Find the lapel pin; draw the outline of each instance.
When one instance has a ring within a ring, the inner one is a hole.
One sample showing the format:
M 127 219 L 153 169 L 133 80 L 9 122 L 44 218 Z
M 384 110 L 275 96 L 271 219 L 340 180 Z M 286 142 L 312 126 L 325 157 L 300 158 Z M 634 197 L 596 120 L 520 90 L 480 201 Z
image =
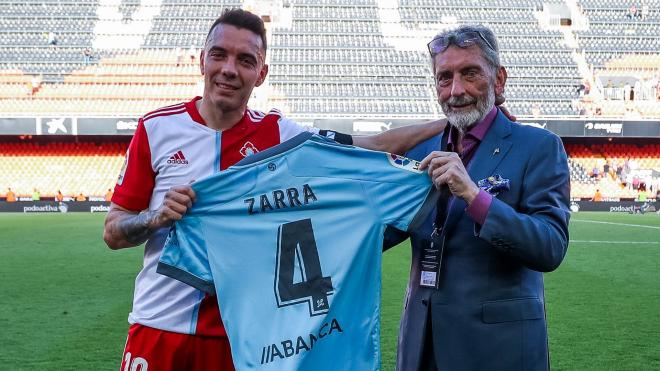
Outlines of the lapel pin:
M 493 154 L 494 155 L 499 154 L 500 150 L 498 146 L 497 148 L 494 149 Z

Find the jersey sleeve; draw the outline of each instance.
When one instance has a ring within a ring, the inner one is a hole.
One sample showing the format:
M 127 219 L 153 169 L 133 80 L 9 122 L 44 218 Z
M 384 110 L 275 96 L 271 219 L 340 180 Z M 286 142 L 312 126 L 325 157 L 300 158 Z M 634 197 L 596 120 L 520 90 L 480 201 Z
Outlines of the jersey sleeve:
M 324 130 L 311 126 L 305 126 L 282 116 L 279 121 L 281 143 L 303 132 L 310 132 L 333 140 L 341 144 L 349 145 L 353 145 L 353 139 L 351 135 L 329 130 Z
M 135 133 L 127 150 L 124 164 L 119 175 L 111 201 L 116 204 L 129 210 L 140 211 L 148 208 L 155 182 L 155 174 L 151 162 L 151 152 L 147 133 L 144 124 L 143 119 L 140 119 Z
M 157 273 L 165 275 L 185 283 L 197 289 L 215 296 L 215 288 L 209 263 L 207 251 L 200 220 L 196 217 L 186 217 L 176 222 L 170 230 L 164 245 L 157 269 Z
M 280 141 L 282 142 L 286 141 L 303 132 L 310 132 L 314 134 L 318 134 L 319 129 L 312 126 L 305 126 L 285 117 L 281 116 L 278 121 L 278 123 L 280 134 Z
M 385 225 L 391 226 L 403 231 L 412 230 L 422 223 L 436 205 L 438 194 L 427 173 L 419 170 L 419 162 L 414 160 L 393 154 L 378 152 L 371 152 L 370 160 L 361 166 L 372 166 L 369 171 L 372 175 L 372 180 L 365 180 L 361 181 L 364 191 L 372 206 Z

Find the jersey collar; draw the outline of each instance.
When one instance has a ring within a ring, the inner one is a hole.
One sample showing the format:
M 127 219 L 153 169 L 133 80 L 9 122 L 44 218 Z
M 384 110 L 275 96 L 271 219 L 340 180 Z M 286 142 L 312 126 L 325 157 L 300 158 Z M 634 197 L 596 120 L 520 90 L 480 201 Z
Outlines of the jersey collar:
M 197 96 L 190 101 L 185 103 L 185 106 L 188 113 L 193 120 L 194 121 L 200 124 L 208 127 L 205 121 L 199 112 L 196 105 L 197 101 L 201 100 L 202 98 L 201 96 Z M 246 121 L 246 116 L 248 113 L 248 109 L 246 109 L 242 117 L 231 129 L 239 126 Z

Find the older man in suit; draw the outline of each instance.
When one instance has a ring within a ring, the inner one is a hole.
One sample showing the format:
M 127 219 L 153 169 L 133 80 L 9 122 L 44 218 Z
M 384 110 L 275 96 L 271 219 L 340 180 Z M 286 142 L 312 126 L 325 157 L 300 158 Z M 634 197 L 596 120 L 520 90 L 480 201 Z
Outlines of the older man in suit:
M 569 195 L 569 173 L 566 154 L 560 139 L 549 131 L 512 122 L 494 107 L 494 97 L 503 93 L 507 75 L 499 60 L 497 40 L 491 30 L 482 26 L 463 26 L 454 30 L 441 32 L 429 43 L 438 100 L 450 123 L 444 133 L 422 143 L 409 152 L 408 156 L 422 161 L 421 168 L 428 170 L 441 195 L 436 210 L 421 228 L 408 234 L 388 229 L 386 236 L 386 248 L 410 236 L 413 248 L 411 272 L 400 329 L 396 369 L 402 371 L 431 370 L 548 370 L 549 366 L 543 280 L 542 272 L 555 270 L 563 260 L 568 247 Z

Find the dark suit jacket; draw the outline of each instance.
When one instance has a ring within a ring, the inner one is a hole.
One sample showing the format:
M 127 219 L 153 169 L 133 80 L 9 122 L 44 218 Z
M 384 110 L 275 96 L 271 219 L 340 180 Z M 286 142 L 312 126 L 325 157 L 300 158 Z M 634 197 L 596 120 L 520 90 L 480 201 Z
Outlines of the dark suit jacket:
M 568 247 L 569 197 L 569 173 L 566 154 L 560 139 L 550 131 L 511 122 L 499 111 L 496 119 L 479 146 L 468 168 L 469 175 L 474 182 L 495 174 L 510 180 L 510 189 L 494 197 L 484 224 L 480 227 L 465 213 L 466 203 L 457 198 L 448 212 L 445 244 L 438 290 L 420 287 L 419 256 L 424 246 L 428 245 L 435 211 L 421 228 L 410 233 L 412 248 L 412 265 L 400 329 L 397 359 L 397 371 L 419 370 L 427 320 L 431 322 L 435 358 L 440 370 L 547 370 L 549 366 L 544 300 L 543 272 L 555 270 L 562 261 Z M 432 151 L 440 149 L 440 135 L 420 144 L 408 153 L 409 157 L 420 160 Z M 408 236 L 397 230 L 387 230 L 385 248 L 400 242 Z

